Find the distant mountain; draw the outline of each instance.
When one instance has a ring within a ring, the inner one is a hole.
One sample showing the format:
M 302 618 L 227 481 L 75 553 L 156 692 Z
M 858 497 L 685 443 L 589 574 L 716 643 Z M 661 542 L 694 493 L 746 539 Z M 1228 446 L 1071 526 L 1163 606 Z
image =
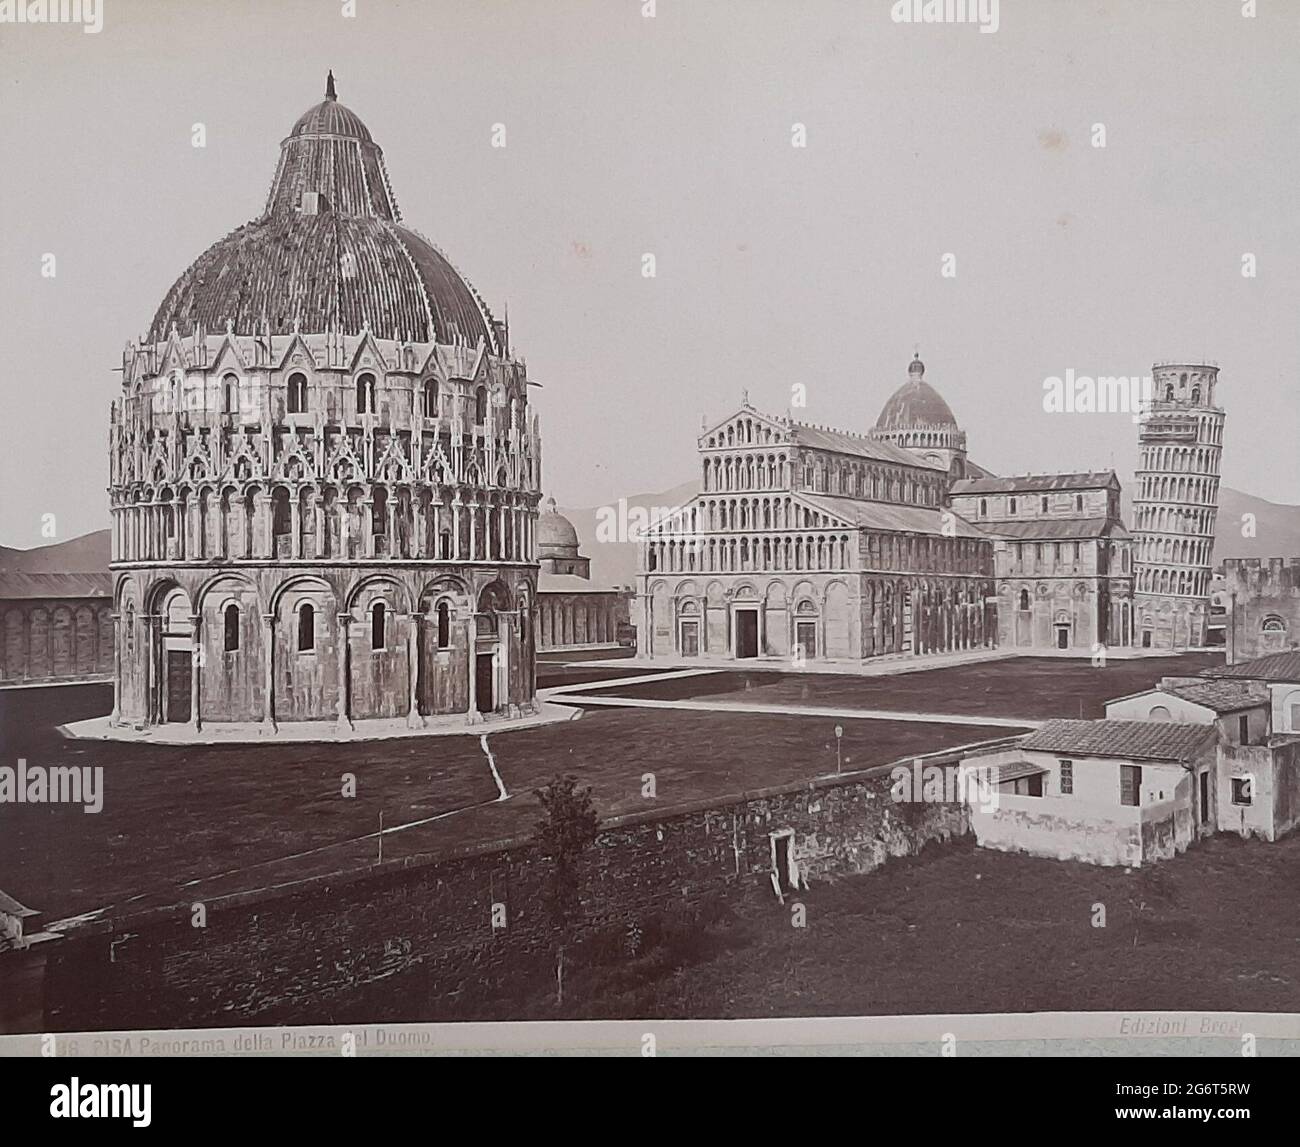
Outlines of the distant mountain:
M 104 529 L 66 541 L 25 550 L 0 546 L 0 572 L 50 573 L 107 573 L 110 557 L 110 530 Z

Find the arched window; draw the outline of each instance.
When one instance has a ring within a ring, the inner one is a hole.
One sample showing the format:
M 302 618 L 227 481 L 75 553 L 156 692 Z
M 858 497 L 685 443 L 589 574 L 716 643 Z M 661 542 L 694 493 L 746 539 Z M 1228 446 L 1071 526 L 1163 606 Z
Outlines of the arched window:
M 1261 628 L 1264 633 L 1286 633 L 1286 622 L 1281 616 L 1271 615 L 1263 619 Z
M 1023 589 L 1020 591 L 1019 602 L 1019 608 L 1023 611 L 1028 611 L 1030 608 L 1030 601 L 1028 589 Z
M 445 600 L 437 605 L 437 648 L 446 649 L 450 644 L 450 614 L 449 605 Z
M 301 604 L 298 615 L 298 652 L 308 652 L 314 650 L 315 633 L 314 607 L 310 602 Z
M 436 418 L 439 412 L 438 405 L 439 400 L 438 385 L 436 379 L 429 379 L 424 382 L 423 389 L 423 415 L 428 418 Z
M 232 415 L 238 413 L 239 409 L 238 393 L 239 385 L 237 376 L 233 374 L 226 374 L 223 378 L 222 384 L 223 402 L 223 412 Z
M 225 607 L 223 616 L 224 634 L 224 640 L 223 647 L 225 652 L 231 652 L 238 651 L 240 644 L 240 614 L 238 606 L 231 602 Z
M 1174 387 L 1172 383 L 1166 385 L 1165 401 L 1172 402 L 1174 399 Z
M 439 539 L 439 556 L 441 560 L 450 560 L 452 556 L 451 548 L 451 535 L 450 531 L 445 529 L 440 532 Z
M 1166 706 L 1160 705 L 1156 705 L 1151 708 L 1148 715 L 1148 719 L 1152 721 L 1162 721 L 1167 722 L 1171 720 L 1171 712 Z
M 386 648 L 385 625 L 385 618 L 386 610 L 383 601 L 378 601 L 373 604 L 371 611 L 371 646 L 373 650 L 382 650 Z
M 307 409 L 307 380 L 304 374 L 296 372 L 288 379 L 288 393 L 287 408 L 289 413 L 304 413 Z
M 1191 403 L 1194 405 L 1199 405 L 1201 397 L 1200 385 L 1193 385 L 1191 392 Z
M 487 415 L 488 395 L 486 387 L 480 386 L 475 390 L 475 424 L 480 426 L 485 424 Z
M 356 382 L 356 406 L 358 414 L 369 413 L 376 413 L 376 403 L 375 380 L 373 375 L 368 372 L 358 376 Z

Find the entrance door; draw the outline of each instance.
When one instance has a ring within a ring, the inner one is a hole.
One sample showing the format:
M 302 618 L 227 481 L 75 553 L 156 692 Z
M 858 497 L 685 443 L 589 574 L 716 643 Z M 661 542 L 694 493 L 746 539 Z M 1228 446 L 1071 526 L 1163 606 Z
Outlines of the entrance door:
M 1203 826 L 1209 824 L 1210 818 L 1210 812 L 1209 771 L 1202 771 L 1200 775 L 1200 821 Z
M 487 713 L 494 711 L 495 707 L 493 692 L 495 674 L 492 654 L 479 653 L 476 657 L 476 705 L 478 712 Z
M 792 836 L 788 834 L 773 835 L 772 839 L 774 872 L 781 892 L 785 893 L 794 890 L 790 877 L 790 848 Z
M 1152 645 L 1152 633 L 1149 629 L 1143 631 L 1141 644 L 1143 648 L 1150 648 Z
M 735 614 L 737 627 L 736 636 L 736 655 L 737 659 L 746 658 L 756 658 L 758 654 L 758 609 L 738 609 Z
M 806 621 L 796 622 L 796 643 L 802 650 L 804 656 L 807 660 L 816 657 L 816 626 L 814 622 Z
M 1056 628 L 1056 647 L 1059 649 L 1068 649 L 1069 645 L 1070 627 L 1065 625 L 1058 625 Z
M 192 655 L 189 650 L 166 650 L 166 687 L 164 720 L 167 722 L 188 723 L 191 717 L 191 693 Z
M 695 621 L 683 621 L 681 629 L 681 651 L 683 656 L 699 656 L 699 623 Z

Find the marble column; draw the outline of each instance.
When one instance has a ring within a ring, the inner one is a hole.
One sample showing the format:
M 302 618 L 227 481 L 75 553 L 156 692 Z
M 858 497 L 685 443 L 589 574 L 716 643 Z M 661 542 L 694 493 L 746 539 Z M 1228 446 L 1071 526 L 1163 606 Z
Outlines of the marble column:
M 264 688 L 262 727 L 264 731 L 272 733 L 277 732 L 274 717 L 274 630 L 275 614 L 263 614 L 263 666 Z
M 352 618 L 351 612 L 340 612 L 337 616 L 337 711 L 336 734 L 343 737 L 353 731 L 348 710 L 348 686 L 350 643 L 350 625 Z
M 189 725 L 192 732 L 196 733 L 201 729 L 200 712 L 200 700 L 201 696 L 200 683 L 205 659 L 201 642 L 201 614 L 190 615 L 192 648 L 191 657 L 190 707 L 191 709 Z
M 411 613 L 408 617 L 408 658 L 409 700 L 407 720 L 408 728 L 422 728 L 424 723 L 418 709 L 419 648 L 421 615 L 417 613 Z
M 468 667 L 468 699 L 467 724 L 474 724 L 480 721 L 481 717 L 477 710 L 477 647 L 475 615 L 471 612 L 467 618 L 465 626 Z

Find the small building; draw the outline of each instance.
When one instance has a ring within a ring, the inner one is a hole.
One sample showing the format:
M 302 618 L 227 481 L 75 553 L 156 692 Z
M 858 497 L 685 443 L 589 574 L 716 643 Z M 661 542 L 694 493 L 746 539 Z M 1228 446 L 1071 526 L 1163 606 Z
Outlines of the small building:
M 1276 735 L 1300 735 L 1300 650 L 1270 654 L 1232 665 L 1218 666 L 1205 670 L 1202 676 L 1209 679 L 1258 682 L 1267 689 L 1271 702 L 1270 731 Z
M 0 687 L 111 681 L 114 663 L 114 628 L 111 575 L 106 570 L 102 573 L 75 573 L 0 571 Z
M 1251 681 L 1185 679 L 1165 678 L 1157 687 L 1108 701 L 1105 707 L 1106 719 L 1186 723 L 1216 726 L 1221 743 L 1243 745 L 1266 744 L 1272 729 L 1270 697 L 1267 689 L 1262 683 Z
M 970 797 L 970 820 L 980 846 L 1105 865 L 1137 866 L 1172 857 L 1215 827 L 1217 736 L 1213 728 L 1195 723 L 1110 720 L 1054 720 L 1027 736 L 1015 748 L 964 758 L 963 768 L 993 770 L 994 799 L 983 804 Z
M 558 512 L 554 498 L 549 498 L 538 520 L 537 531 L 539 572 L 538 577 L 538 647 L 540 651 L 598 649 L 616 649 L 633 634 L 630 624 L 632 590 L 604 586 L 590 582 L 590 559 L 581 553 L 577 531 L 569 519 Z

